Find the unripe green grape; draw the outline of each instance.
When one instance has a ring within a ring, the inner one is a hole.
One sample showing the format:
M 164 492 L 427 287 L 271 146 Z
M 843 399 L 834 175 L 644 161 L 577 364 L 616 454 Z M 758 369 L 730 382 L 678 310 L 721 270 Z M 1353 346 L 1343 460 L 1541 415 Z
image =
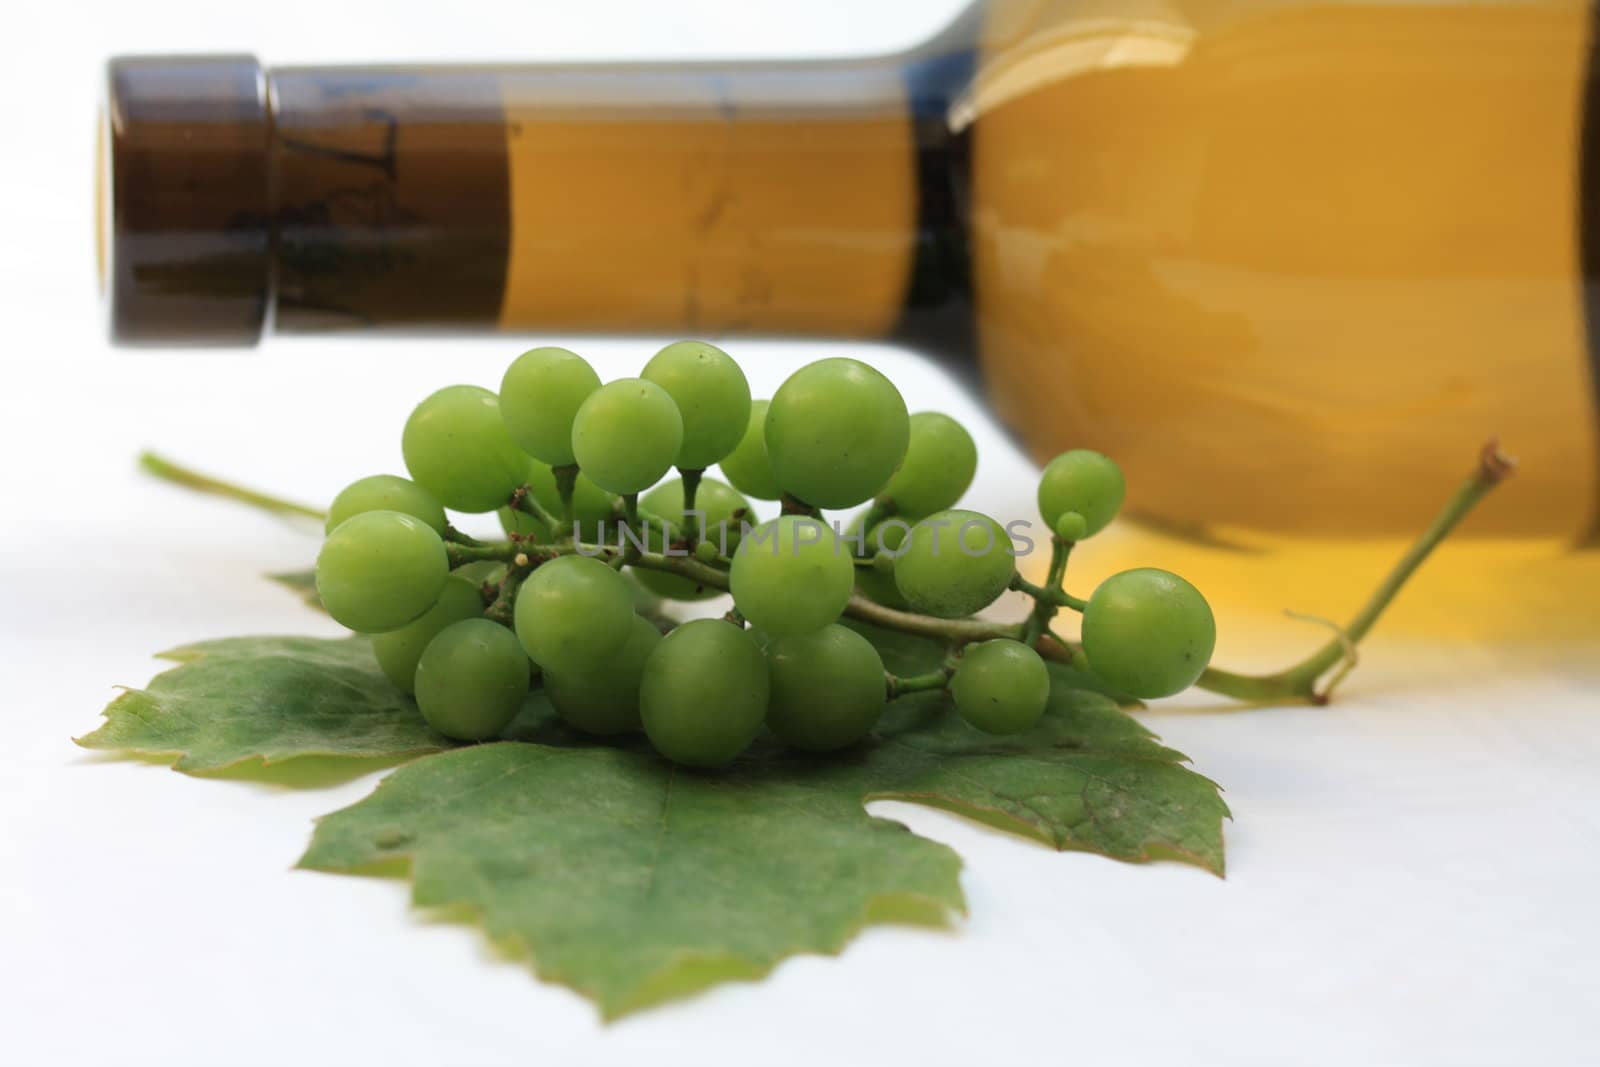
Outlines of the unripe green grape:
M 817 630 L 840 617 L 854 588 L 855 566 L 831 527 L 817 519 L 799 515 L 785 515 L 756 527 L 744 537 L 732 559 L 729 579 L 736 606 L 749 621 L 777 637 Z
M 1090 671 L 1118 690 L 1145 700 L 1171 696 L 1195 683 L 1208 665 L 1215 645 L 1215 620 L 1209 605 L 1197 588 L 1176 574 L 1155 568 L 1137 568 L 1111 576 L 1094 591 L 1083 613 L 1082 640 Z
M 769 683 L 766 660 L 754 639 L 744 630 L 719 619 L 702 619 L 683 624 L 665 636 L 646 660 L 640 687 L 640 710 L 644 730 L 657 751 L 672 761 L 695 767 L 716 767 L 728 763 L 748 746 L 760 730 L 768 705 Z
M 418 661 L 415 679 L 415 698 L 424 718 L 434 730 L 452 739 L 481 742 L 496 736 L 515 718 L 530 688 L 530 664 L 514 633 L 498 623 L 480 618 L 458 622 L 444 629 L 429 643 Z
M 436 496 L 446 508 L 469 513 L 488 513 L 505 504 L 511 493 L 524 481 L 529 457 L 514 445 L 502 420 L 496 395 L 489 390 L 467 384 L 443 388 L 423 400 L 412 412 L 405 425 L 402 437 L 402 449 L 406 466 L 413 479 Z
M 648 617 L 659 615 L 662 607 L 662 598 L 639 584 L 635 578 L 636 569 L 631 568 L 621 573 L 632 597 L 635 611 Z
M 316 585 L 319 598 L 333 619 L 360 633 L 381 633 L 399 628 L 423 615 L 437 600 L 449 574 L 448 554 L 440 537 L 430 526 L 414 516 L 390 511 L 370 511 L 352 516 L 326 537 L 316 563 Z
M 393 511 L 414 516 L 442 535 L 446 529 L 447 521 L 443 506 L 431 492 L 414 482 L 397 476 L 382 474 L 358 479 L 339 492 L 330 505 L 325 523 L 325 533 L 330 533 L 347 519 L 361 513 L 382 510 Z
M 596 735 L 615 735 L 640 728 L 639 691 L 645 662 L 661 639 L 660 631 L 648 620 L 635 615 L 627 639 L 604 664 L 571 672 L 549 671 L 544 672 L 544 688 L 559 716 L 571 727 Z
M 950 682 L 950 690 L 958 712 L 968 723 L 987 733 L 1004 735 L 1025 731 L 1040 722 L 1048 703 L 1050 687 L 1049 671 L 1036 651 L 1017 641 L 1005 639 L 995 639 L 968 647 L 962 654 Z
M 1042 472 L 1037 494 L 1038 507 L 1047 526 L 1053 530 L 1064 514 L 1070 511 L 1079 513 L 1085 521 L 1085 532 L 1075 540 L 1094 535 L 1110 523 L 1120 509 L 1125 493 L 1125 481 L 1120 468 L 1106 456 L 1090 450 L 1079 449 L 1062 453 L 1050 461 Z
M 514 608 L 515 631 L 528 655 L 544 670 L 582 671 L 604 664 L 627 638 L 634 614 L 634 595 L 626 579 L 596 558 L 565 554 L 538 566 L 519 589 Z
M 719 548 L 710 541 L 700 541 L 695 545 L 694 552 L 696 559 L 703 563 L 709 564 L 715 562 L 719 557 Z
M 770 401 L 762 399 L 752 401 L 748 422 L 742 437 L 734 449 L 719 461 L 720 469 L 729 483 L 750 498 L 765 500 L 779 500 L 782 494 L 768 456 L 765 439 L 765 422 Z
M 868 600 L 881 605 L 899 610 L 906 610 L 909 606 L 895 584 L 892 572 L 884 573 L 872 568 L 858 568 L 856 576 L 857 591 Z
M 1082 514 L 1075 511 L 1067 511 L 1061 515 L 1054 525 L 1053 532 L 1056 538 L 1062 542 L 1073 543 L 1083 539 L 1088 535 L 1088 525 Z
M 859 741 L 871 731 L 886 705 L 886 677 L 881 657 L 871 643 L 859 633 L 844 626 L 833 624 L 809 633 L 774 639 L 766 648 L 771 692 L 766 722 L 775 735 L 792 746 L 809 751 L 821 752 L 840 749 Z
M 919 412 L 909 416 L 909 439 L 904 459 L 889 481 L 876 495 L 879 500 L 892 504 L 896 514 L 913 520 L 950 507 L 956 503 L 971 485 L 978 461 L 977 448 L 970 434 L 953 418 L 940 412 Z
M 1010 536 L 994 519 L 973 511 L 949 510 L 928 517 L 917 524 L 902 545 L 894 569 L 895 585 L 913 610 L 942 618 L 955 618 L 973 614 L 992 604 L 1008 587 L 1016 571 Z
M 654 382 L 633 378 L 610 382 L 591 394 L 579 409 L 573 425 L 573 447 L 577 463 L 595 484 L 611 493 L 636 494 L 654 485 L 673 465 L 682 443 L 684 430 L 682 418 L 670 394 Z
M 589 395 L 602 386 L 598 375 L 584 359 L 567 349 L 552 346 L 531 349 L 517 358 L 506 371 L 500 389 L 501 414 L 511 438 L 525 452 L 544 464 L 552 466 L 570 465 L 575 462 L 572 447 L 572 431 L 576 412 Z
M 911 533 L 914 523 L 900 518 L 889 518 L 874 526 L 865 534 L 865 545 L 867 553 L 878 559 L 888 559 L 891 563 L 901 552 L 907 538 Z
M 648 362 L 640 376 L 665 388 L 676 404 L 683 419 L 683 439 L 675 463 L 681 469 L 702 469 L 724 458 L 738 446 L 748 424 L 751 402 L 748 382 L 740 366 L 720 348 L 705 342 L 685 340 L 665 346 Z
M 888 481 L 905 456 L 909 438 L 909 421 L 902 395 L 884 375 L 865 364 L 852 359 L 837 357 L 818 361 L 801 368 L 780 386 L 770 402 L 765 423 L 765 442 L 778 485 L 791 496 L 816 507 L 837 509 L 855 506 L 874 496 Z
M 372 641 L 375 657 L 381 670 L 398 688 L 407 693 L 414 693 L 414 678 L 421 655 L 435 636 L 454 623 L 481 617 L 485 606 L 480 590 L 482 582 L 475 582 L 464 576 L 458 570 L 450 575 L 433 607 L 417 619 L 396 630 L 376 635 Z

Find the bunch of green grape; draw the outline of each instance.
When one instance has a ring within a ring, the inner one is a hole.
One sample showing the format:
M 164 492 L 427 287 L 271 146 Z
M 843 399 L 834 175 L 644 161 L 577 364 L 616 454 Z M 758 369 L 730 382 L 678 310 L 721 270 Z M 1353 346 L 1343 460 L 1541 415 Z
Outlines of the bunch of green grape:
M 868 738 L 892 695 L 937 690 L 973 728 L 998 735 L 1029 730 L 1048 712 L 1052 674 L 1039 648 L 1079 660 L 1111 687 L 1136 698 L 1166 696 L 1192 685 L 1209 662 L 1216 630 L 1209 606 L 1194 586 L 1163 570 L 1141 569 L 1115 574 L 1082 602 L 1060 588 L 1067 549 L 1110 524 L 1123 502 L 1123 477 L 1114 462 L 1087 449 L 1064 453 L 1046 465 L 1037 491 L 1044 536 L 957 505 L 978 472 L 976 444 L 958 421 L 937 412 L 912 413 L 887 377 L 856 359 L 828 358 L 800 368 L 767 399 L 754 399 L 740 366 L 716 345 L 687 340 L 663 347 L 637 376 L 604 383 L 584 359 L 562 348 L 534 348 L 513 361 L 496 392 L 470 385 L 448 386 L 423 400 L 406 421 L 400 444 L 410 479 L 380 474 L 353 482 L 333 501 L 315 575 L 321 601 L 337 621 L 371 637 L 378 665 L 439 733 L 469 742 L 502 736 L 537 687 L 568 726 L 594 735 L 643 733 L 664 757 L 689 766 L 728 764 L 763 733 L 811 753 L 839 750 Z M 933 675 L 896 679 L 850 616 L 935 637 L 948 633 L 949 657 Z M 675 623 L 657 610 L 660 600 L 697 601 L 727 593 L 734 605 L 726 615 Z M 1014 588 L 1034 597 L 1027 620 L 987 626 L 970 621 Z M 506 540 L 479 542 L 451 526 L 446 513 L 497 513 Z M 1041 538 L 1053 551 L 1049 585 L 1037 586 L 1018 575 L 1019 551 Z M 1061 639 L 1050 625 L 1062 606 L 1082 611 L 1081 648 Z M 762 522 L 750 501 L 781 502 L 781 513 Z M 823 513 L 857 508 L 849 521 Z

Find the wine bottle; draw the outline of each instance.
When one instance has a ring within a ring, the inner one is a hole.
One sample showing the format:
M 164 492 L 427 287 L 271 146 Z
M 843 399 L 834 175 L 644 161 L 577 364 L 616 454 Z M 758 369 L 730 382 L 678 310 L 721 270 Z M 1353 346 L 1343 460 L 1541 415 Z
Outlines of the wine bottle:
M 1579 0 L 1326 4 L 1303 0 L 988 0 L 924 45 L 897 56 L 816 62 L 542 66 L 262 67 L 248 56 L 125 58 L 111 62 L 104 159 L 102 268 L 119 343 L 254 344 L 266 331 L 385 330 L 630 331 L 710 337 L 750 333 L 901 339 L 979 372 L 995 408 L 1039 457 L 1084 445 L 1113 453 L 1128 471 L 1131 510 L 1180 527 L 1342 537 L 1410 533 L 1423 525 L 1484 438 L 1499 434 L 1523 461 L 1520 478 L 1470 526 L 1481 534 L 1584 539 L 1594 533 L 1600 460 L 1596 418 L 1600 251 L 1600 83 L 1593 75 L 1591 5 Z

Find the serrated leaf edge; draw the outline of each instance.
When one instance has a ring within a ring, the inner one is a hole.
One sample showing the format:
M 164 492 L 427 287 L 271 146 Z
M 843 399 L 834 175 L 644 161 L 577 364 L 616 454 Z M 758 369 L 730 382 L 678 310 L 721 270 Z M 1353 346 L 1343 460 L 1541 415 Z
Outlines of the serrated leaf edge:
M 607 998 L 556 968 L 540 966 L 537 953 L 522 934 L 495 927 L 481 907 L 462 897 L 423 901 L 418 899 L 418 857 L 413 849 L 397 848 L 387 852 L 383 861 L 404 863 L 410 906 L 417 908 L 455 907 L 472 916 L 490 942 L 514 945 L 537 980 L 566 987 L 595 1005 L 603 1022 L 612 1023 L 627 1015 L 673 1000 L 687 999 L 723 982 L 758 982 L 786 961 L 803 955 L 836 958 L 869 927 L 885 921 L 872 919 L 876 910 L 901 902 L 927 908 L 946 917 L 968 917 L 968 904 L 959 879 L 965 864 L 958 852 L 943 843 L 917 835 L 901 822 L 863 812 L 869 820 L 898 828 L 945 852 L 953 862 L 953 901 L 921 893 L 898 891 L 871 894 L 837 939 L 819 947 L 788 952 L 771 961 L 756 960 L 733 953 L 685 950 L 672 956 L 672 961 L 641 976 L 625 997 Z M 671 977 L 689 963 L 726 961 L 736 966 L 737 972 L 680 987 L 670 986 Z M 315 832 L 293 869 L 340 875 L 357 874 L 364 868 L 308 862 L 318 843 Z M 371 793 L 352 804 L 313 819 L 315 825 L 374 799 L 402 767 L 381 779 Z M 529 742 L 490 742 L 548 748 Z
M 269 753 L 252 754 L 220 762 L 194 758 L 188 750 L 182 748 L 172 749 L 124 743 L 106 743 L 98 736 L 109 727 L 112 712 L 130 696 L 154 697 L 148 685 L 184 667 L 200 660 L 209 654 L 201 642 L 178 646 L 155 654 L 151 658 L 172 662 L 174 666 L 155 675 L 146 687 L 116 685 L 112 687 L 120 693 L 101 710 L 102 723 L 87 734 L 70 738 L 75 745 L 90 751 L 123 752 L 161 758 L 172 758 L 171 770 L 198 777 L 256 763 L 263 767 L 277 766 L 308 757 L 360 760 L 408 759 L 451 750 L 448 746 L 429 746 L 364 754 L 341 750 L 308 749 L 276 757 Z

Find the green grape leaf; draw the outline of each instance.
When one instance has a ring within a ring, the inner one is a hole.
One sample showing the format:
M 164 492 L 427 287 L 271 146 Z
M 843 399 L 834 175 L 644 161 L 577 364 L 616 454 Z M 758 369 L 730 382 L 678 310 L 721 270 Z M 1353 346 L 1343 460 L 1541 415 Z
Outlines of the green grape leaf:
M 268 579 L 281 585 L 297 594 L 307 606 L 319 611 L 326 611 L 316 590 L 315 573 L 314 569 L 305 571 L 285 572 L 266 574 Z
M 417 904 L 470 908 L 494 938 L 526 946 L 537 974 L 588 995 L 608 1019 L 727 980 L 757 978 L 796 952 L 836 953 L 866 924 L 881 921 L 941 922 L 964 908 L 954 852 L 864 811 L 868 800 L 897 799 L 949 810 L 1063 849 L 1087 850 L 1129 861 L 1176 859 L 1222 874 L 1224 806 L 1217 788 L 1073 671 L 1051 664 L 1052 698 L 1039 727 L 1004 739 L 978 733 L 954 716 L 943 693 L 916 693 L 894 701 L 867 742 L 827 757 L 800 755 L 764 738 L 729 768 L 709 773 L 678 769 L 653 754 L 640 736 L 603 745 L 566 729 L 536 693 L 500 742 L 425 755 L 389 775 L 369 798 L 321 820 L 300 866 L 329 872 L 409 871 Z M 176 755 L 179 770 L 204 773 L 249 760 L 272 762 L 310 755 L 396 757 L 452 748 L 378 672 L 365 639 L 242 638 L 194 645 L 166 654 L 180 665 L 110 704 L 104 726 L 79 742 L 89 747 Z M 930 642 L 866 628 L 892 670 L 911 673 L 938 663 L 941 651 Z
M 192 644 L 161 654 L 180 665 L 156 677 L 147 688 L 126 690 L 104 710 L 105 724 L 76 742 L 85 747 L 176 757 L 175 769 L 197 773 L 216 771 L 249 761 L 274 763 L 300 756 L 395 757 L 438 750 L 451 743 L 427 728 L 411 699 L 400 692 L 378 671 L 369 642 L 362 638 L 243 637 Z
M 682 770 L 646 752 L 602 747 L 570 748 L 502 741 L 415 762 L 386 778 L 368 799 L 321 820 L 300 867 L 329 871 L 359 871 L 398 857 L 410 860 L 414 902 L 424 906 L 467 906 L 478 914 L 491 937 L 526 945 L 537 973 L 590 997 L 608 1019 L 725 980 L 758 978 L 790 954 L 804 951 L 836 953 L 869 921 L 895 917 L 928 920 L 964 907 L 956 854 L 865 812 L 847 770 L 781 757 L 746 761 L 712 775 Z
M 1179 859 L 1223 875 L 1222 821 L 1230 816 L 1216 784 L 1188 769 L 1183 755 L 1164 746 L 1102 694 L 1073 686 L 1074 674 L 1051 663 L 1052 691 L 1047 713 L 1035 729 L 1003 738 L 982 734 L 952 714 L 943 693 L 913 694 L 894 702 L 877 731 L 878 743 L 865 748 L 859 779 L 865 799 L 900 799 L 945 809 L 1040 840 L 1059 849 L 1086 850 L 1129 861 Z
M 677 769 L 636 743 L 621 747 L 594 746 L 563 729 L 537 697 L 508 734 L 516 739 L 419 760 L 391 774 L 368 799 L 321 819 L 300 867 L 358 874 L 409 863 L 415 903 L 429 907 L 465 907 L 477 915 L 492 938 L 526 947 L 537 975 L 580 991 L 609 1019 L 726 980 L 759 978 L 789 954 L 836 953 L 866 923 L 896 918 L 935 923 L 964 908 L 955 854 L 864 811 L 866 800 L 897 799 L 939 807 L 1042 840 L 1054 847 L 1090 850 L 1125 860 L 1178 859 L 1223 873 L 1222 821 L 1229 815 L 1213 783 L 1181 766 L 1182 756 L 1162 746 L 1103 695 L 1058 684 L 1044 722 L 1031 732 L 1002 740 L 980 734 L 951 714 L 943 694 L 921 693 L 894 702 L 873 740 L 825 758 L 798 755 L 765 740 L 729 767 L 711 774 Z

